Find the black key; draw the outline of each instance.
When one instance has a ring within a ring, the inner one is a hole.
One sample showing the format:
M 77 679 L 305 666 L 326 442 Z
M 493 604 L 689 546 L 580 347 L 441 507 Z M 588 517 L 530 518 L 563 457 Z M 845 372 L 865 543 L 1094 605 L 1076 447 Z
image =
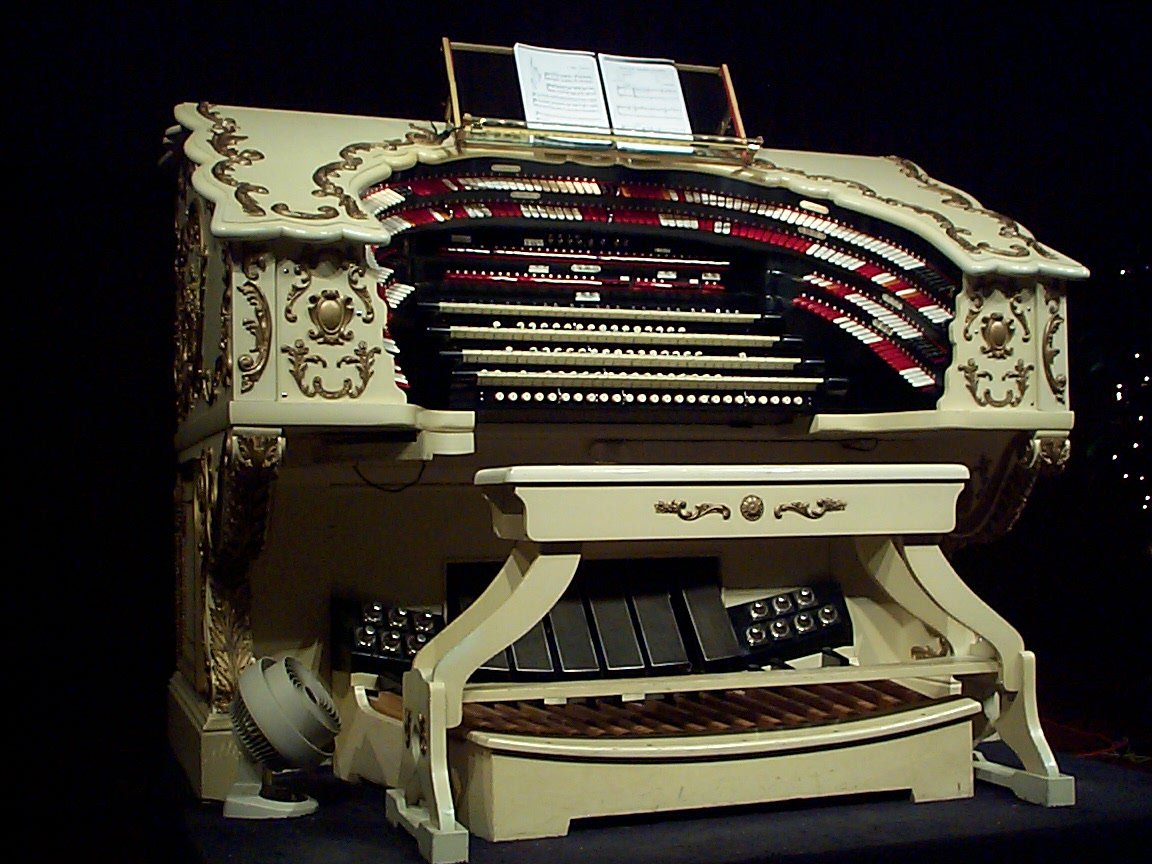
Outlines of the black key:
M 613 673 L 641 672 L 644 668 L 644 661 L 633 625 L 626 598 L 621 594 L 601 594 L 588 597 L 589 608 L 596 628 L 596 632 L 606 672 Z
M 683 586 L 682 595 L 692 635 L 701 660 L 706 667 L 726 666 L 743 657 L 744 652 L 737 640 L 731 621 L 722 601 L 719 584 L 714 582 L 694 581 Z
M 543 624 L 539 622 L 510 646 L 513 666 L 517 673 L 532 675 L 546 675 L 554 672 L 554 665 Z
M 685 645 L 679 631 L 669 591 L 652 586 L 633 585 L 631 599 L 647 660 L 653 671 L 667 673 L 683 672 L 690 670 L 690 662 Z
M 591 632 L 583 603 L 578 595 L 568 594 L 557 603 L 548 615 L 555 644 L 559 671 L 566 673 L 594 673 L 599 671 L 599 665 Z

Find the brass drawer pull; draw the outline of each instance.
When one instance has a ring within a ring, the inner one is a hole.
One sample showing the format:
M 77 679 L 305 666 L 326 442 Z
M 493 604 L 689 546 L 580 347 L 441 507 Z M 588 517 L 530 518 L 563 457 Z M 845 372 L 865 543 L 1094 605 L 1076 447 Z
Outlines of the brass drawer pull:
M 670 501 L 658 501 L 655 505 L 655 512 L 659 514 L 675 514 L 685 521 L 693 521 L 711 513 L 719 513 L 725 521 L 731 517 L 731 509 L 726 505 L 720 505 L 705 503 L 696 505 L 695 510 L 691 510 L 685 500 L 672 500 Z
M 785 512 L 795 512 L 809 519 L 819 519 L 829 512 L 846 510 L 847 502 L 837 499 L 819 498 L 814 508 L 806 502 L 796 501 L 790 503 L 777 505 L 774 509 L 774 517 L 780 520 Z

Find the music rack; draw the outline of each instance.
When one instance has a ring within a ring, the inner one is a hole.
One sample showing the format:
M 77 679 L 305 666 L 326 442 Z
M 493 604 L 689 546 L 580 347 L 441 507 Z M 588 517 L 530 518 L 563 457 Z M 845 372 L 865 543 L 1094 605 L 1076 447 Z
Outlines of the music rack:
M 746 134 L 728 65 L 672 64 L 680 74 L 697 74 L 717 77 L 723 90 L 726 111 L 718 121 L 716 135 L 693 131 L 689 139 L 584 130 L 560 130 L 532 127 L 524 120 L 477 116 L 462 110 L 454 54 L 458 52 L 513 56 L 513 47 L 453 41 L 443 36 L 442 45 L 449 89 L 446 105 L 446 119 L 452 131 L 457 152 L 464 153 L 471 146 L 543 149 L 558 155 L 580 154 L 585 157 L 606 151 L 616 157 L 624 156 L 630 160 L 654 156 L 655 152 L 643 153 L 639 148 L 689 150 L 692 157 L 703 161 L 750 164 L 763 145 L 763 137 L 750 137 Z M 730 129 L 734 134 L 722 134 Z

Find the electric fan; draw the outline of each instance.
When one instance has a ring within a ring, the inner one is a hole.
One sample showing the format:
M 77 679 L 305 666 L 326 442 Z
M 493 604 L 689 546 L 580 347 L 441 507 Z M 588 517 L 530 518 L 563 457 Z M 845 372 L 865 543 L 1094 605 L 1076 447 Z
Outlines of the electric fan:
M 310 814 L 318 808 L 314 798 L 291 789 L 281 780 L 288 772 L 315 768 L 332 755 L 335 736 L 341 727 L 338 712 L 328 692 L 312 672 L 292 656 L 279 661 L 266 657 L 249 666 L 241 675 L 236 695 L 231 706 L 232 729 L 242 755 L 237 778 L 226 797 L 223 812 L 226 817 L 253 819 L 283 818 Z

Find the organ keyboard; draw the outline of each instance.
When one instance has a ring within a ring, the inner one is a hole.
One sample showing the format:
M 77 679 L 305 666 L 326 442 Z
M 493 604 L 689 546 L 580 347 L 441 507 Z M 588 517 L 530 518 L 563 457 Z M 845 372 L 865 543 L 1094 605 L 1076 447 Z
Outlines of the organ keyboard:
M 1068 455 L 1066 284 L 1088 275 L 1082 266 L 905 160 L 756 149 L 737 156 L 553 149 L 527 140 L 497 143 L 441 125 L 199 104 L 178 105 L 170 142 L 180 158 L 176 264 L 179 653 L 170 688 L 170 739 L 199 796 L 223 798 L 237 763 L 226 717 L 240 671 L 256 656 L 291 653 L 332 681 L 345 721 L 334 765 L 339 776 L 389 785 L 389 818 L 416 834 L 430 860 L 463 860 L 469 831 L 491 839 L 564 833 L 571 817 L 906 788 L 919 800 L 969 794 L 973 777 L 998 782 L 1040 804 L 1072 803 L 1071 779 L 1060 773 L 1035 718 L 1034 660 L 1015 631 L 963 586 L 940 550 L 998 535 L 1011 526 L 1041 468 L 1058 469 Z M 972 761 L 972 746 L 994 734 L 1012 746 L 1023 769 Z M 565 791 L 552 809 L 519 796 L 548 782 Z M 594 805 L 586 792 L 604 776 L 613 790 Z M 686 790 L 677 802 L 660 796 L 667 785 Z
M 362 199 L 393 237 L 424 228 L 419 244 L 400 243 L 372 254 L 393 287 L 389 299 L 400 324 L 415 317 L 404 307 L 417 305 L 447 332 L 449 342 L 504 341 L 513 352 L 529 341 L 554 355 L 557 344 L 609 350 L 622 359 L 604 365 L 649 365 L 656 373 L 666 362 L 638 363 L 630 346 L 655 346 L 670 353 L 687 345 L 702 352 L 772 348 L 772 333 L 798 347 L 804 340 L 786 330 L 819 321 L 834 325 L 910 388 L 909 399 L 937 397 L 950 356 L 946 331 L 959 281 L 953 266 L 854 228 L 823 204 L 759 190 L 726 195 L 703 188 L 703 178 L 677 172 L 613 169 L 590 173 L 568 168 L 566 177 L 536 176 L 537 169 L 509 161 L 465 160 L 427 175 L 419 169 L 399 173 L 366 191 Z M 733 374 L 702 382 L 702 389 L 751 390 L 729 399 L 695 392 L 694 404 L 789 407 L 816 411 L 827 406 L 822 398 L 782 396 L 782 391 L 843 395 L 848 381 L 799 374 L 796 381 L 739 381 L 740 362 L 722 364 Z M 558 376 L 554 382 L 531 375 L 527 390 L 517 388 L 500 370 L 491 369 L 475 400 L 459 399 L 453 407 L 489 409 L 495 402 L 523 404 L 523 397 L 549 405 L 575 405 L 563 366 L 593 364 L 587 356 L 549 358 Z M 624 406 L 640 380 L 608 376 L 579 386 L 613 388 L 581 395 Z M 646 236 L 656 226 L 673 234 L 693 232 L 677 246 L 690 248 L 710 233 L 712 244 L 678 254 Z M 559 230 L 532 236 L 519 226 L 535 220 L 582 223 L 587 233 Z M 502 296 L 512 301 L 481 327 L 476 321 Z M 661 379 L 656 389 L 691 390 L 693 385 Z M 443 395 L 421 394 L 420 404 L 444 403 Z M 506 363 L 542 366 L 512 353 Z M 807 358 L 809 374 L 823 367 L 821 358 Z M 860 387 L 875 396 L 883 389 L 862 380 Z M 422 371 L 436 368 L 426 355 L 417 365 Z M 404 339 L 398 341 L 398 362 L 404 366 Z M 743 370 L 774 368 L 751 361 Z

